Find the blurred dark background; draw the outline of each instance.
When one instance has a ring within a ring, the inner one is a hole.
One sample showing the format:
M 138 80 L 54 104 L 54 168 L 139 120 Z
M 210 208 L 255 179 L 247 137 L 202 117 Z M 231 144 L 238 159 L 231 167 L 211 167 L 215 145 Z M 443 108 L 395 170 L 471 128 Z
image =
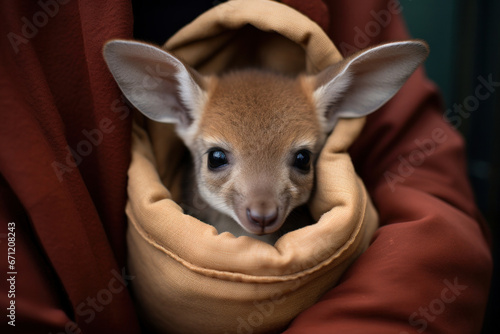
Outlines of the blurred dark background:
M 400 0 L 410 33 L 416 38 L 422 38 L 429 43 L 431 52 L 425 66 L 428 76 L 441 88 L 447 109 L 453 109 L 455 105 L 462 105 L 467 102 L 473 107 L 474 96 L 479 103 L 477 107 L 471 108 L 470 116 L 462 118 L 461 124 L 456 123 L 456 128 L 466 138 L 469 176 L 474 189 L 477 203 L 488 222 L 494 237 L 493 251 L 495 264 L 500 260 L 500 230 L 497 223 L 500 217 L 500 101 L 499 86 L 489 97 L 481 99 L 476 96 L 475 89 L 481 82 L 480 77 L 487 79 L 491 75 L 493 81 L 500 83 L 500 0 L 457 0 L 453 1 L 437 0 Z M 495 265 L 489 303 L 483 327 L 483 334 L 500 333 L 500 289 L 498 283 L 500 279 L 500 272 Z

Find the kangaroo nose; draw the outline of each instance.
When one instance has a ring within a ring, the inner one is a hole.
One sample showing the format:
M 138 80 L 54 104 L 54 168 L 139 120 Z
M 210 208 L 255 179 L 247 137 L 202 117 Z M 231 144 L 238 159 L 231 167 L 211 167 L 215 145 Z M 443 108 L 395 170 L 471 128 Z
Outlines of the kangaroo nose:
M 272 224 L 276 221 L 278 216 L 278 212 L 277 208 L 275 209 L 269 210 L 270 212 L 263 213 L 247 208 L 247 217 L 249 221 L 250 222 L 263 228 Z

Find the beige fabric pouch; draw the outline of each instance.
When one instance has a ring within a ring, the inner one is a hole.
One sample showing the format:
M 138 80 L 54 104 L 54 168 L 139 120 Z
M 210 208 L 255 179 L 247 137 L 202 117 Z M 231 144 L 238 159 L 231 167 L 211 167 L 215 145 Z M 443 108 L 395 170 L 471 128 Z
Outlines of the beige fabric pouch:
M 377 215 L 362 182 L 357 176 L 347 151 L 362 129 L 365 119 L 340 119 L 328 140 L 316 164 L 317 185 L 308 207 L 316 222 L 282 236 L 273 246 L 248 237 L 236 238 L 227 232 L 218 234 L 215 228 L 183 213 L 179 204 L 184 147 L 170 126 L 149 121 L 145 127 L 134 126 L 131 164 L 129 170 L 127 214 L 129 221 L 127 234 L 129 270 L 135 277 L 132 283 L 138 309 L 152 330 L 168 333 L 264 333 L 280 331 L 299 313 L 317 301 L 323 294 L 334 286 L 344 271 L 367 247 L 378 223 Z M 314 73 L 342 59 L 336 48 L 318 25 L 294 9 L 273 1 L 263 0 L 233 0 L 213 8 L 182 29 L 163 46 L 205 75 L 243 66 L 256 66 L 294 74 L 301 72 Z

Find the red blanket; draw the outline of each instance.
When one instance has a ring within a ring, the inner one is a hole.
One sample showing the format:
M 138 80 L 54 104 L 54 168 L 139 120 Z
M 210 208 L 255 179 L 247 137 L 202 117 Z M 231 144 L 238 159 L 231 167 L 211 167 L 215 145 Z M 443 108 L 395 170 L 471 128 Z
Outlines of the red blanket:
M 78 327 L 85 333 L 140 333 L 127 285 L 133 278 L 125 274 L 125 201 L 126 173 L 130 156 L 130 112 L 102 59 L 101 47 L 110 38 L 132 38 L 132 10 L 129 1 L 99 2 L 60 0 L 25 1 L 5 1 L 0 4 L 0 109 L 3 120 L 0 124 L 0 222 L 1 273 L 11 280 L 1 280 L 0 305 L 10 324 L 2 321 L 1 330 L 28 333 L 76 333 Z M 386 333 L 423 332 L 475 333 L 480 330 L 489 287 L 492 266 L 487 229 L 475 206 L 465 171 L 463 139 L 443 120 L 440 99 L 435 86 L 426 79 L 423 70 L 419 70 L 383 109 L 369 117 L 364 132 L 351 150 L 351 155 L 379 211 L 382 225 L 369 248 L 345 274 L 340 284 L 292 323 L 287 333 Z M 284 1 L 307 14 L 324 28 L 343 53 L 385 41 L 409 38 L 399 14 L 402 8 L 394 0 L 347 1 L 290 1 Z M 7 255 L 14 240 L 15 250 L 8 264 Z

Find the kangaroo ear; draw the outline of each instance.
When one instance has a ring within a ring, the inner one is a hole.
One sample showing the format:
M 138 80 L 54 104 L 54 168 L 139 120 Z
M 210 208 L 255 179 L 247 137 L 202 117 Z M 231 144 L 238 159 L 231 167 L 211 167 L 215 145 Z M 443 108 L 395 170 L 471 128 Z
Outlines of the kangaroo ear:
M 111 72 L 123 93 L 132 104 L 147 117 L 158 122 L 169 123 L 176 123 L 183 128 L 188 128 L 199 115 L 205 98 L 204 88 L 206 79 L 194 70 L 167 52 L 157 47 L 147 44 L 133 41 L 113 40 L 104 45 L 103 54 L 106 62 Z
M 425 59 L 429 52 L 427 44 L 421 40 L 408 41 L 389 43 L 363 50 L 327 68 L 314 77 L 314 97 L 320 117 L 325 121 L 327 131 L 331 131 L 339 118 L 354 118 L 366 116 L 379 108 L 395 95 L 409 77 Z

